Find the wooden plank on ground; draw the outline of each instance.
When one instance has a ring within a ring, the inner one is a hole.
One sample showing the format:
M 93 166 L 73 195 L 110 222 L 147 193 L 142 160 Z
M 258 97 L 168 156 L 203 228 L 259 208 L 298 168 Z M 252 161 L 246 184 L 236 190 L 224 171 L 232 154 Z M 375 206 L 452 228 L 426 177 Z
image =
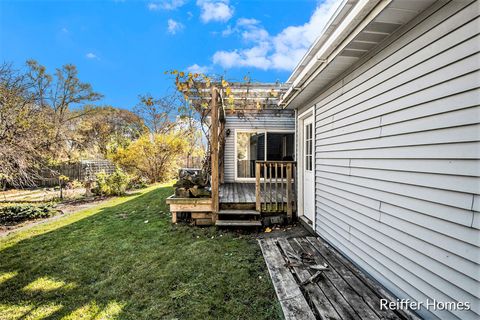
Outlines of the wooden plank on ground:
M 216 226 L 223 227 L 261 227 L 262 225 L 261 221 L 251 220 L 217 220 L 216 222 Z
M 343 320 L 360 320 L 362 319 L 356 312 L 341 293 L 338 290 L 330 280 L 327 272 L 324 272 L 318 279 L 317 283 L 329 300 L 334 307 L 337 312 Z M 294 239 L 290 243 L 293 248 L 299 253 L 303 252 L 310 253 L 302 248 L 298 242 Z M 318 256 L 313 255 L 317 264 L 322 264 L 326 262 Z M 311 271 L 310 273 L 312 276 L 315 272 Z
M 316 250 L 318 252 L 333 264 L 340 263 L 346 268 L 342 270 L 350 272 L 360 282 L 354 282 L 354 278 L 350 278 L 352 284 L 356 286 L 360 285 L 360 283 L 369 288 L 373 295 L 369 295 L 373 301 L 369 300 L 369 304 L 373 303 L 378 308 L 376 312 L 380 312 L 379 303 L 379 299 L 382 298 L 388 299 L 394 302 L 396 298 L 378 283 L 368 277 L 348 260 L 333 248 L 332 248 L 316 237 L 306 237 L 307 241 L 309 241 Z M 400 318 L 416 320 L 422 319 L 410 312 L 406 312 L 403 310 L 398 310 L 396 311 L 383 311 L 389 314 L 386 319 L 396 319 Z M 394 317 L 398 315 L 398 318 Z
M 296 282 L 289 270 L 284 266 L 285 262 L 278 247 L 277 247 L 274 239 L 260 239 L 259 243 L 274 286 L 286 320 L 292 320 L 315 319 L 315 317 Z
M 394 312 L 390 310 L 380 310 L 379 305 L 380 297 L 374 290 L 358 279 L 356 275 L 351 272 L 350 269 L 338 260 L 333 250 L 326 248 L 323 244 L 316 241 L 310 241 L 304 238 L 302 241 L 308 242 L 327 262 L 338 274 L 341 277 L 349 284 L 352 289 L 358 293 L 363 299 L 375 312 L 378 315 L 382 318 L 389 319 L 399 319 L 398 315 Z
M 314 283 L 308 283 L 303 286 L 308 296 L 308 300 L 310 300 L 318 315 L 323 319 L 341 319 L 340 315 L 336 311 L 324 293 L 318 285 Z M 299 267 L 293 267 L 293 268 L 299 279 L 299 280 L 303 282 L 309 279 L 311 275 L 305 268 Z M 295 251 L 286 239 L 279 239 L 278 242 L 284 252 L 295 252 Z
M 191 215 L 192 219 L 211 219 L 211 213 L 209 212 L 192 212 Z
M 208 226 L 213 225 L 212 219 L 210 218 L 206 218 L 208 219 L 195 219 L 195 225 L 198 226 Z
M 331 265 L 328 260 L 327 263 L 331 269 L 325 273 L 326 276 L 345 299 L 348 303 L 362 319 L 381 319 L 374 310 L 375 306 L 368 305 L 363 298 L 369 293 L 365 285 L 361 285 L 354 290 L 346 280 L 340 276 L 337 270 L 337 266 Z M 327 260 L 318 253 L 306 239 L 294 239 L 307 253 L 314 255 L 315 260 L 320 262 L 321 261 L 325 262 Z

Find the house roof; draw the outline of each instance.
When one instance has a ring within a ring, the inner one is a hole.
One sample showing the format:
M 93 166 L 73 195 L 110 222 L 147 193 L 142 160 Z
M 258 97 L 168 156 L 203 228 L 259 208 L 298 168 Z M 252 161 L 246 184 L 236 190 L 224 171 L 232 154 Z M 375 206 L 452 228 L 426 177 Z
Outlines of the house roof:
M 278 103 L 285 108 L 298 108 L 311 101 L 319 92 L 327 87 L 343 73 L 364 56 L 376 47 L 388 37 L 410 21 L 436 1 L 431 0 L 344 0 L 324 28 L 319 36 L 296 67 L 287 81 L 289 87 Z

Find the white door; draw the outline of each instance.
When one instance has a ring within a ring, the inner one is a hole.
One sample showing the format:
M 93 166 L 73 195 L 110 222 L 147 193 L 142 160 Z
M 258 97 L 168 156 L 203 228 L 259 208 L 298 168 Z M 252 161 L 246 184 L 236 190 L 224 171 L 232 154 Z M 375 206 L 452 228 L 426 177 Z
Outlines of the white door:
M 313 223 L 314 221 L 314 214 L 315 210 L 314 205 L 314 188 L 315 190 L 314 181 L 314 143 L 313 141 L 314 137 L 313 116 L 310 116 L 303 121 L 303 155 L 302 159 L 303 163 L 302 167 L 303 169 L 303 213 L 305 217 L 309 219 Z

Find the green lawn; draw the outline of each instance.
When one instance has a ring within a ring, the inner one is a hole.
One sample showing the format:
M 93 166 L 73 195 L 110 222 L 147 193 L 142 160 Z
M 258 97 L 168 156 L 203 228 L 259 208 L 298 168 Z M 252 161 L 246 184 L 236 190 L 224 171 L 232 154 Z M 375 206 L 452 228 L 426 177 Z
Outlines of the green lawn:
M 216 231 L 213 227 L 204 229 L 178 225 L 171 226 L 164 199 L 172 193 L 171 186 L 156 186 L 140 191 L 134 195 L 114 199 L 102 206 L 76 213 L 69 216 L 0 238 L 0 319 L 241 319 L 278 319 L 282 315 L 259 248 L 254 237 Z

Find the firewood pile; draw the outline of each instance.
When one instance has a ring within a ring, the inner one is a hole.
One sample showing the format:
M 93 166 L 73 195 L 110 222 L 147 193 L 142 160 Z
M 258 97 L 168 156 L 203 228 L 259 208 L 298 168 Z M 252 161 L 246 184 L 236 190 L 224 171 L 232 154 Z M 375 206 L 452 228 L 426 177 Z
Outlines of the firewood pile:
M 177 181 L 174 185 L 175 189 L 175 196 L 181 198 L 198 198 L 211 197 L 211 191 L 209 185 L 207 176 L 203 173 L 201 169 L 179 169 L 179 177 Z

